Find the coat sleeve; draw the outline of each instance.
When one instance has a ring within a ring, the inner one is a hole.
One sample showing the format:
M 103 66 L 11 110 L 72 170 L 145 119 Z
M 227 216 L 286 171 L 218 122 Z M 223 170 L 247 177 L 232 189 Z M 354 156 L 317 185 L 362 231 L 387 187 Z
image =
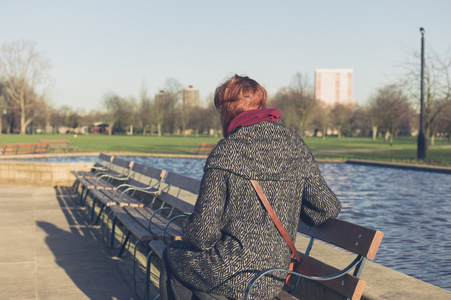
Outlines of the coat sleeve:
M 226 199 L 227 189 L 226 176 L 226 172 L 218 169 L 207 169 L 204 174 L 201 183 L 200 193 L 196 202 L 193 214 L 188 219 L 184 226 L 184 240 L 192 246 L 200 250 L 208 250 L 214 246 L 221 237 L 222 220 Z
M 333 191 L 328 186 L 324 179 L 321 175 L 317 175 L 306 178 L 303 194 L 301 213 L 301 220 L 308 225 L 313 226 L 317 226 L 323 223 L 328 219 L 332 217 L 336 217 L 339 213 L 341 209 L 341 205 Z

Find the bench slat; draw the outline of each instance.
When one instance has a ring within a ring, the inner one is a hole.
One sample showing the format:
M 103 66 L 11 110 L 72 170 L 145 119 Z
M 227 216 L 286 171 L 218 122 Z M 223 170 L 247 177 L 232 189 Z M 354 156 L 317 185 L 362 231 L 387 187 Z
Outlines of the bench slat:
M 351 299 L 360 299 L 362 295 L 366 282 L 350 274 L 346 274 L 338 278 L 326 281 L 320 281 L 321 284 L 328 287 L 345 296 Z M 340 271 L 340 270 L 327 264 L 320 261 L 312 257 L 299 252 L 301 259 L 300 261 L 301 273 L 310 276 L 320 277 L 334 274 Z
M 383 233 L 379 231 L 361 226 L 337 219 L 331 218 L 323 224 L 317 227 L 310 227 L 300 221 L 298 225 L 298 232 L 305 234 L 342 248 L 365 257 L 372 260 L 374 259 L 382 239 Z
M 165 180 L 165 183 L 169 185 L 175 186 L 183 190 L 189 191 L 190 192 L 194 194 L 198 194 L 200 189 L 200 181 L 196 179 L 186 176 L 171 172 L 168 172 L 167 176 Z
M 158 197 L 160 200 L 173 207 L 185 213 L 191 214 L 194 210 L 194 205 L 193 205 L 165 192 L 162 192 Z
M 148 241 L 153 239 L 153 237 L 151 233 L 145 229 L 135 222 L 135 220 L 120 207 L 118 206 L 114 206 L 110 208 L 113 212 L 114 214 L 124 226 L 126 226 L 128 230 L 130 230 L 139 240 L 144 241 Z
M 150 216 L 152 215 L 154 211 L 148 208 L 130 207 L 123 207 L 124 211 L 130 215 L 139 225 L 148 230 L 149 226 L 148 225 Z M 154 239 L 161 240 L 163 239 L 163 232 L 168 220 L 159 214 L 156 214 L 152 220 L 151 229 Z M 166 240 L 181 240 L 183 235 L 182 228 L 174 222 L 166 229 Z

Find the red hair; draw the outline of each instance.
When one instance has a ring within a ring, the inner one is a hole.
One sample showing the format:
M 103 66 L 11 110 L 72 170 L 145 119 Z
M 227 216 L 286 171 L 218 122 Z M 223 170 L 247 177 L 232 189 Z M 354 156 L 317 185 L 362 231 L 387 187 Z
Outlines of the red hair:
M 215 106 L 219 110 L 221 117 L 221 121 L 224 137 L 227 137 L 227 130 L 230 123 L 236 116 L 245 111 L 265 108 L 266 104 L 267 96 L 266 90 L 254 80 L 246 76 L 244 77 L 235 75 L 217 88 L 215 92 L 214 101 Z

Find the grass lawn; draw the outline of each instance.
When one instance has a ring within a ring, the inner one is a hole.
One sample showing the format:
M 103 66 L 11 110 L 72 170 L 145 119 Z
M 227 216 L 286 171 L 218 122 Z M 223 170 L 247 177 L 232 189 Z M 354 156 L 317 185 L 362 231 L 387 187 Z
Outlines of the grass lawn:
M 70 134 L 48 135 L 44 134 L 34 135 L 8 135 L 4 134 L 0 136 L 0 144 L 13 143 L 35 143 L 39 140 L 69 140 L 71 145 L 77 147 L 80 152 L 127 152 L 150 153 L 179 154 L 186 154 L 190 148 L 195 148 L 198 143 L 217 143 L 220 139 L 220 137 L 217 138 L 205 136 L 200 137 L 190 136 L 186 137 L 169 135 L 160 137 L 156 136 L 144 136 L 136 135 L 132 136 L 122 135 L 115 135 L 111 136 L 98 134 L 86 135 L 81 135 L 75 136 Z
M 216 143 L 223 137 L 193 136 L 188 137 L 169 135 L 160 137 L 156 136 L 96 135 L 48 135 L 44 134 L 36 135 L 11 135 L 2 134 L 0 138 L 0 143 L 34 143 L 41 139 L 60 139 L 69 140 L 72 146 L 77 146 L 80 152 L 127 152 L 150 153 L 179 154 L 186 154 L 188 150 L 196 147 L 198 143 Z M 361 159 L 395 162 L 416 163 L 417 137 L 404 137 L 396 138 L 392 147 L 382 137 L 373 142 L 371 138 L 357 137 L 349 137 L 339 140 L 335 137 L 330 137 L 326 139 L 314 137 L 304 139 L 311 151 L 328 150 L 337 150 L 342 151 L 360 149 L 377 149 L 385 151 L 367 152 L 359 152 L 316 154 L 315 157 L 322 158 Z M 436 145 L 427 150 L 427 158 L 425 163 L 439 165 L 451 166 L 451 146 L 448 142 L 436 141 Z

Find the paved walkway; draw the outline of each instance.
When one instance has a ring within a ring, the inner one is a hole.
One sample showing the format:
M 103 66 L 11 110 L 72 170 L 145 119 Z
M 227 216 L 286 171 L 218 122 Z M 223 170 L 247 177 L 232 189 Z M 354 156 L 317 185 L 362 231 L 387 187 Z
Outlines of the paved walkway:
M 103 244 L 98 228 L 86 225 L 84 211 L 74 205 L 78 202 L 64 188 L 13 186 L 0 185 L 0 260 L 0 299 L 66 299 L 70 300 L 89 299 L 99 300 L 124 299 L 136 299 L 133 289 L 130 255 L 123 259 L 114 258 Z M 442 289 L 371 262 L 367 262 L 361 276 L 368 282 L 362 299 L 370 300 L 381 299 L 451 299 L 451 292 Z M 331 264 L 344 267 L 345 263 L 351 261 L 346 252 L 318 243 L 313 250 L 312 255 Z M 297 237 L 296 244 L 300 250 L 308 243 L 305 238 Z
M 74 207 L 75 201 L 64 195 L 57 189 L 46 187 L 0 186 L 0 254 L 0 299 L 126 299 L 132 299 L 134 295 L 131 284 L 125 280 L 123 267 L 119 266 L 122 261 L 112 259 L 99 237 L 99 229 L 93 229 L 86 225 L 80 210 Z

